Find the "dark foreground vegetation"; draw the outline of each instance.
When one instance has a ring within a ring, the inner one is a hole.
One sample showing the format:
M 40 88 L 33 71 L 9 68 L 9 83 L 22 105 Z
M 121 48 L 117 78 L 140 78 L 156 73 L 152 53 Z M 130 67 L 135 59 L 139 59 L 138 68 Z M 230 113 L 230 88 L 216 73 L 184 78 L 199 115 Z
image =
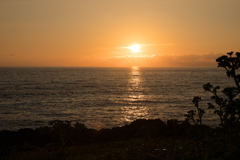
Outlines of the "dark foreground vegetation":
M 109 160 L 121 160 L 136 159 L 140 160 L 175 159 L 222 159 L 229 158 L 236 159 L 240 153 L 234 141 L 230 139 L 225 139 L 225 136 L 221 134 L 221 129 L 212 129 L 204 125 L 191 125 L 186 121 L 181 123 L 176 120 L 169 120 L 166 125 L 161 119 L 151 120 L 139 119 L 130 124 L 123 127 L 118 127 L 110 129 L 103 129 L 98 131 L 93 129 L 87 129 L 81 124 L 76 124 L 75 126 L 71 126 L 70 122 L 56 121 L 52 122 L 52 127 L 44 127 L 33 130 L 34 129 L 21 129 L 16 132 L 14 131 L 1 131 L 0 133 L 1 149 L 0 147 L 1 158 L 12 159 L 40 159 L 38 160 L 47 159 L 60 159 Z
M 219 86 L 215 87 L 209 83 L 203 85 L 204 90 L 212 93 L 212 99 L 214 103 L 207 103 L 208 108 L 202 108 L 199 104 L 201 97 L 194 97 L 192 101 L 196 109 L 190 110 L 186 115 L 186 120 L 181 122 L 177 120 L 169 120 L 165 123 L 159 119 L 151 120 L 139 119 L 126 126 L 109 129 L 102 129 L 98 131 L 93 129 L 88 129 L 82 124 L 77 123 L 73 125 L 68 121 L 54 121 L 50 122 L 48 127 L 43 127 L 35 129 L 21 129 L 17 131 L 7 131 L 5 130 L 0 132 L 0 159 L 47 160 L 76 160 L 162 160 L 195 160 L 210 159 L 218 160 L 222 159 L 235 160 L 240 159 L 240 100 L 239 98 L 240 88 L 239 84 L 240 80 L 240 75 L 236 75 L 236 71 L 240 66 L 240 53 L 236 52 L 236 57 L 232 57 L 233 52 L 229 52 L 227 56 L 217 58 L 218 66 L 226 69 L 227 76 L 235 81 L 236 87 L 228 87 L 222 90 L 224 97 L 219 96 Z M 218 115 L 220 123 L 219 127 L 213 129 L 203 124 L 204 114 L 207 109 L 213 109 L 214 113 Z M 192 125 L 188 122 L 191 121 Z

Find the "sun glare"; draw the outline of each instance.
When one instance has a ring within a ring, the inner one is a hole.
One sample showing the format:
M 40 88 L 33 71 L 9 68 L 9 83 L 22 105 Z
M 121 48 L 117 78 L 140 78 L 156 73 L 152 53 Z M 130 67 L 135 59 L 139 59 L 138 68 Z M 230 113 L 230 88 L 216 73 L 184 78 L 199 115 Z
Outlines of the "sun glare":
M 140 48 L 141 47 L 137 44 L 134 45 L 129 47 L 129 50 L 130 48 L 132 52 L 139 52 Z

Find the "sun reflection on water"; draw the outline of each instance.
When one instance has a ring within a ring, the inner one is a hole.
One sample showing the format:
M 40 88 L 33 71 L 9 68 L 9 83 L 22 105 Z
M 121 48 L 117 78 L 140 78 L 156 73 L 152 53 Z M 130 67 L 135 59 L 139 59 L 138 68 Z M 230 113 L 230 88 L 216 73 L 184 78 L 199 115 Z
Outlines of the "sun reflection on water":
M 128 101 L 130 105 L 128 106 L 121 107 L 123 117 L 122 120 L 123 121 L 127 123 L 134 121 L 136 119 L 144 118 L 147 119 L 148 112 L 149 108 L 147 107 L 142 106 L 141 103 L 142 102 L 144 101 L 145 96 L 143 93 L 142 86 L 141 88 L 142 83 L 142 79 L 141 74 L 139 67 L 135 66 L 131 68 L 130 77 L 128 84 L 129 88 L 129 95 L 126 100 Z
M 141 79 L 141 73 L 140 75 L 139 68 L 135 66 L 131 68 L 131 73 L 130 77 L 131 77 L 129 80 L 129 85 L 131 90 L 133 91 L 137 91 L 138 87 L 139 88 L 141 81 L 140 77 Z

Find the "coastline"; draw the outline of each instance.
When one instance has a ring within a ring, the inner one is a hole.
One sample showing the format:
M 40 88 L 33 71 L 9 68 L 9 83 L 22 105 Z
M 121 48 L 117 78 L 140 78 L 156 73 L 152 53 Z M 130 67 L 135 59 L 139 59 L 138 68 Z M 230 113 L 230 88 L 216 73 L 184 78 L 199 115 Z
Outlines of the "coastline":
M 99 130 L 91 129 L 86 128 L 83 124 L 78 123 L 71 127 L 71 122 L 67 121 L 52 121 L 52 127 L 42 127 L 35 129 L 26 128 L 24 129 L 20 129 L 17 131 L 10 131 L 6 130 L 0 131 L 1 150 L 1 154 L 2 158 L 11 156 L 20 154 L 25 153 L 29 153 L 33 152 L 34 148 L 46 150 L 46 149 L 55 150 L 55 149 L 59 150 L 71 147 L 103 144 L 114 143 L 122 141 L 130 141 L 138 139 L 144 140 L 150 138 L 150 139 L 167 138 L 167 139 L 189 137 L 199 137 L 201 132 L 202 135 L 208 134 L 214 130 L 209 127 L 205 125 L 197 126 L 192 125 L 185 121 L 180 122 L 176 120 L 170 120 L 166 123 L 159 119 L 150 120 L 142 119 L 137 119 L 137 120 L 128 125 L 121 127 L 115 127 L 111 129 L 103 129 Z M 26 145 L 31 147 L 25 149 Z M 13 152 L 13 147 L 14 149 L 14 155 Z

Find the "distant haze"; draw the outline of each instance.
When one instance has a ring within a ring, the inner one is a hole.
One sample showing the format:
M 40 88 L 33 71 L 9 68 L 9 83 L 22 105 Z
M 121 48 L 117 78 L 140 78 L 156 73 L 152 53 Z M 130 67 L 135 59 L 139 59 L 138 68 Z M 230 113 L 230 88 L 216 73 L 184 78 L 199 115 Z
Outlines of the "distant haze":
M 234 51 L 240 51 L 240 0 L 67 0 L 43 0 L 39 1 L 31 0 L 0 0 L 0 66 L 49 66 L 72 67 L 128 67 L 132 66 L 149 67 L 217 67 L 215 59 L 227 52 Z M 139 52 L 133 52 L 128 48 L 133 45 L 137 43 L 140 47 Z

